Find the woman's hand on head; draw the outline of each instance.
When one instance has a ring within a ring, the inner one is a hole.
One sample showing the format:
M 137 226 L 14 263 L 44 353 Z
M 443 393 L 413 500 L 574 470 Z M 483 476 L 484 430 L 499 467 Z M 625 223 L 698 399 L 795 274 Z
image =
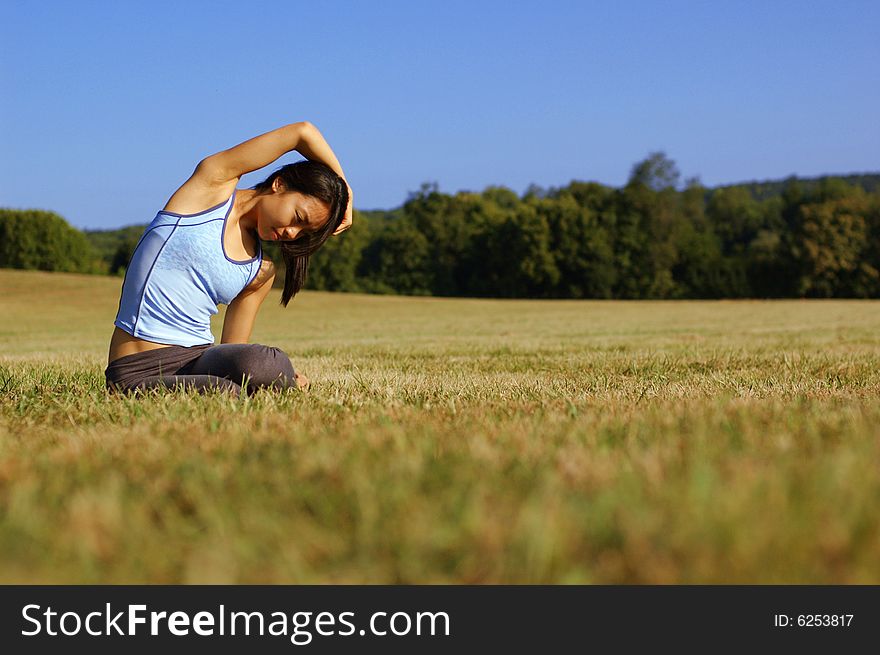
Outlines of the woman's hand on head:
M 353 194 L 351 189 L 346 180 L 346 185 L 348 189 L 348 202 L 343 219 L 338 228 L 333 232 L 333 236 L 337 235 L 343 232 L 351 226 L 353 217 Z

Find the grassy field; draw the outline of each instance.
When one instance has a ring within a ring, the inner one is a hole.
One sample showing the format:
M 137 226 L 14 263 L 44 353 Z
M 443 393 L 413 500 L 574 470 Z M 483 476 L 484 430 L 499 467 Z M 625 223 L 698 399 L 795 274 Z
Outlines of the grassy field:
M 304 292 L 284 310 L 275 289 L 258 318 L 252 341 L 282 347 L 312 382 L 311 392 L 258 393 L 251 397 L 158 393 L 138 398 L 110 397 L 102 378 L 122 279 L 0 269 L 0 583 L 880 583 L 880 301 L 514 301 L 392 297 Z

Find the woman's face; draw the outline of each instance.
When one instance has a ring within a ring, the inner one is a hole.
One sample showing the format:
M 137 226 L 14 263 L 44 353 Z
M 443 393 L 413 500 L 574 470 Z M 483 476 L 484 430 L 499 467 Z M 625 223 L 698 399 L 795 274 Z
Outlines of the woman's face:
M 261 198 L 257 224 L 257 232 L 261 240 L 274 241 L 283 241 L 296 240 L 303 234 L 316 231 L 324 225 L 329 218 L 329 205 L 313 196 L 294 191 L 286 191 L 277 178 L 273 184 L 273 192 Z

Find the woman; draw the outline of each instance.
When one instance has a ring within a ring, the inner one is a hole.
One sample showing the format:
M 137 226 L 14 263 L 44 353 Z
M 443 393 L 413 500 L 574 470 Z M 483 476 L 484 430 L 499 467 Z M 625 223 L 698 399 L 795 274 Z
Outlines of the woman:
M 262 257 L 261 240 L 278 241 L 286 267 L 281 303 L 285 307 L 305 281 L 308 259 L 330 236 L 346 231 L 352 222 L 352 194 L 336 157 L 316 127 L 308 122 L 295 122 L 201 160 L 191 177 L 174 193 L 140 238 L 125 276 L 105 373 L 107 389 L 129 393 L 141 389 L 182 386 L 199 390 L 220 389 L 236 394 L 261 387 L 308 389 L 309 380 L 294 370 L 289 358 L 281 349 L 248 342 L 257 310 L 270 291 L 275 275 L 272 261 Z M 307 159 L 281 168 L 251 189 L 235 189 L 242 175 L 264 167 L 294 149 Z M 215 346 L 209 323 L 219 304 L 227 304 L 220 344 Z

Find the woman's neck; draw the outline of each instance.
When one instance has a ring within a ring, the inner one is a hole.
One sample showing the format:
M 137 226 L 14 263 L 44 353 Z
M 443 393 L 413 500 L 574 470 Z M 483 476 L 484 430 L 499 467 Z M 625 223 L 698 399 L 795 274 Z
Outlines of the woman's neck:
M 257 191 L 249 189 L 236 190 L 234 204 L 228 220 L 230 224 L 229 230 L 237 236 L 234 243 L 230 245 L 237 250 L 237 245 L 240 244 L 242 250 L 248 258 L 256 256 L 258 244 L 261 240 L 257 228 L 257 219 L 259 208 L 256 198 Z
M 240 227 L 252 232 L 256 233 L 258 212 L 259 210 L 257 197 L 259 193 L 255 190 L 249 189 L 236 190 L 235 208 L 234 206 L 233 214 L 237 216 L 237 221 Z

